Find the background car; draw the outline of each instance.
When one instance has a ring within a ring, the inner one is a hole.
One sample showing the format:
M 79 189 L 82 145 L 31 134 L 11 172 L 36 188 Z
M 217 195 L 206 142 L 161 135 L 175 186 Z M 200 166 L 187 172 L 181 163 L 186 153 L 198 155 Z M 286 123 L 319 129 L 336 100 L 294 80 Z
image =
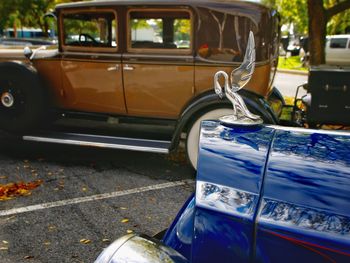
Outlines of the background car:
M 0 38 L 0 47 L 4 48 L 4 47 L 8 46 L 12 47 L 17 46 L 41 46 L 46 45 L 44 46 L 49 46 L 57 44 L 57 40 L 42 39 L 34 38 L 9 38 L 5 37 L 7 38 Z
M 327 36 L 325 51 L 326 57 L 326 64 L 332 65 L 349 66 L 350 66 L 350 35 L 333 35 L 331 36 Z
M 88 1 L 57 5 L 55 12 L 58 22 L 59 42 L 56 50 L 31 50 L 27 48 L 25 57 L 23 50 L 0 50 L 0 129 L 20 135 L 25 140 L 56 143 L 63 143 L 166 153 L 176 150 L 181 139 L 186 140 L 186 152 L 191 165 L 195 168 L 197 163 L 199 127 L 201 120 L 223 116 L 232 108 L 228 100 L 219 100 L 213 90 L 213 76 L 219 69 L 228 72 L 238 67 L 243 59 L 249 32 L 253 32 L 256 39 L 256 69 L 250 82 L 240 92 L 252 112 L 262 117 L 266 123 L 278 123 L 283 99 L 272 84 L 278 58 L 279 20 L 277 13 L 257 3 L 215 0 L 191 1 L 186 2 L 160 0 L 147 2 L 135 0 L 129 1 L 114 0 L 110 1 Z

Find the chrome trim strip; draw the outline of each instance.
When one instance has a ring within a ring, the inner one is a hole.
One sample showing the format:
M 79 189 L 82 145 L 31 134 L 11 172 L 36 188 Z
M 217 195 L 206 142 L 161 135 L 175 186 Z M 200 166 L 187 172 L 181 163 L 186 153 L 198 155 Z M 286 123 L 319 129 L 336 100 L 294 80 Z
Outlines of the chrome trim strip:
M 128 150 L 145 152 L 160 153 L 168 154 L 170 149 L 166 148 L 149 147 L 143 146 L 138 146 L 123 144 L 116 144 L 106 143 L 92 142 L 80 140 L 64 139 L 59 139 L 46 137 L 34 136 L 23 136 L 23 140 L 29 141 L 42 142 L 61 144 L 71 145 L 86 146 L 97 147 L 113 149 L 117 149 Z
M 134 54 L 126 53 L 122 55 L 124 59 L 148 59 L 152 60 L 157 59 L 163 59 L 165 58 L 170 60 L 173 59 L 179 60 L 180 59 L 193 61 L 194 59 L 193 55 L 185 55 L 181 54 L 177 55 L 169 54 Z
M 346 132 L 347 131 L 331 130 L 325 130 L 311 129 L 296 127 L 290 127 L 274 125 L 266 125 L 265 127 L 271 128 L 276 130 L 289 131 L 295 132 L 310 133 L 314 133 L 331 135 L 346 136 L 350 136 L 350 131 Z
M 142 139 L 133 138 L 119 137 L 109 136 L 97 135 L 89 134 L 71 133 L 64 133 L 64 134 L 72 136 L 80 136 L 96 138 L 111 139 L 126 139 L 130 141 L 141 141 L 146 142 L 163 143 L 172 143 L 169 141 L 160 140 Z
M 119 53 L 112 52 L 108 53 L 102 53 L 90 52 L 82 52 L 76 51 L 78 52 L 69 51 L 65 51 L 65 52 L 58 53 L 63 56 L 81 56 L 86 57 L 90 56 L 91 57 L 108 58 L 120 58 L 123 56 Z

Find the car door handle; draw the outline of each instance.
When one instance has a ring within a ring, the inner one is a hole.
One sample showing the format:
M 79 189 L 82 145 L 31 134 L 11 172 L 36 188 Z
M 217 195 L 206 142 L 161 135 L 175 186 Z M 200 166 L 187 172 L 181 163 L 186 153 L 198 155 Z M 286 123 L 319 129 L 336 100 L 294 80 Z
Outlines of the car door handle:
M 114 66 L 112 66 L 107 68 L 107 71 L 118 71 L 120 67 L 118 64 Z
M 136 68 L 127 64 L 126 63 L 123 67 L 124 70 L 128 71 L 132 71 Z

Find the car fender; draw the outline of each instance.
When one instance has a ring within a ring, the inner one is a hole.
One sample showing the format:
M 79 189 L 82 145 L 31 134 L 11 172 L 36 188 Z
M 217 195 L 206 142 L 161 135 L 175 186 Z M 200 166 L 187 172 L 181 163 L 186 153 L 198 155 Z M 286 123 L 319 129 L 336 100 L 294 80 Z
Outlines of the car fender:
M 182 132 L 186 132 L 187 128 L 200 116 L 210 110 L 220 108 L 232 108 L 231 102 L 227 99 L 220 99 L 218 95 L 214 91 L 210 90 L 194 98 L 184 107 L 180 116 L 177 122 L 174 134 L 172 139 L 171 150 L 175 149 L 180 141 L 180 137 Z M 251 92 L 243 89 L 238 92 L 242 97 L 247 106 L 252 113 L 256 114 L 262 117 L 264 122 L 270 124 L 278 124 L 278 119 L 276 115 L 272 109 L 267 101 L 263 97 Z

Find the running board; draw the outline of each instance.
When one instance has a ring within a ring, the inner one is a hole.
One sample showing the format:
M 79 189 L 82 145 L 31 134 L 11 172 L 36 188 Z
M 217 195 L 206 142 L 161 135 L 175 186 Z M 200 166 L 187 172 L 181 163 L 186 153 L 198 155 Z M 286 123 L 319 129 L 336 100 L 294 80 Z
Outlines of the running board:
M 119 137 L 106 136 L 86 134 L 68 133 L 54 133 L 48 133 L 37 135 L 27 135 L 23 136 L 23 140 L 28 141 L 42 142 L 51 143 L 72 145 L 85 146 L 99 147 L 104 148 L 119 149 L 137 151 L 157 153 L 161 153 L 168 154 L 171 143 L 170 141 L 151 140 L 147 139 L 142 139 Z

